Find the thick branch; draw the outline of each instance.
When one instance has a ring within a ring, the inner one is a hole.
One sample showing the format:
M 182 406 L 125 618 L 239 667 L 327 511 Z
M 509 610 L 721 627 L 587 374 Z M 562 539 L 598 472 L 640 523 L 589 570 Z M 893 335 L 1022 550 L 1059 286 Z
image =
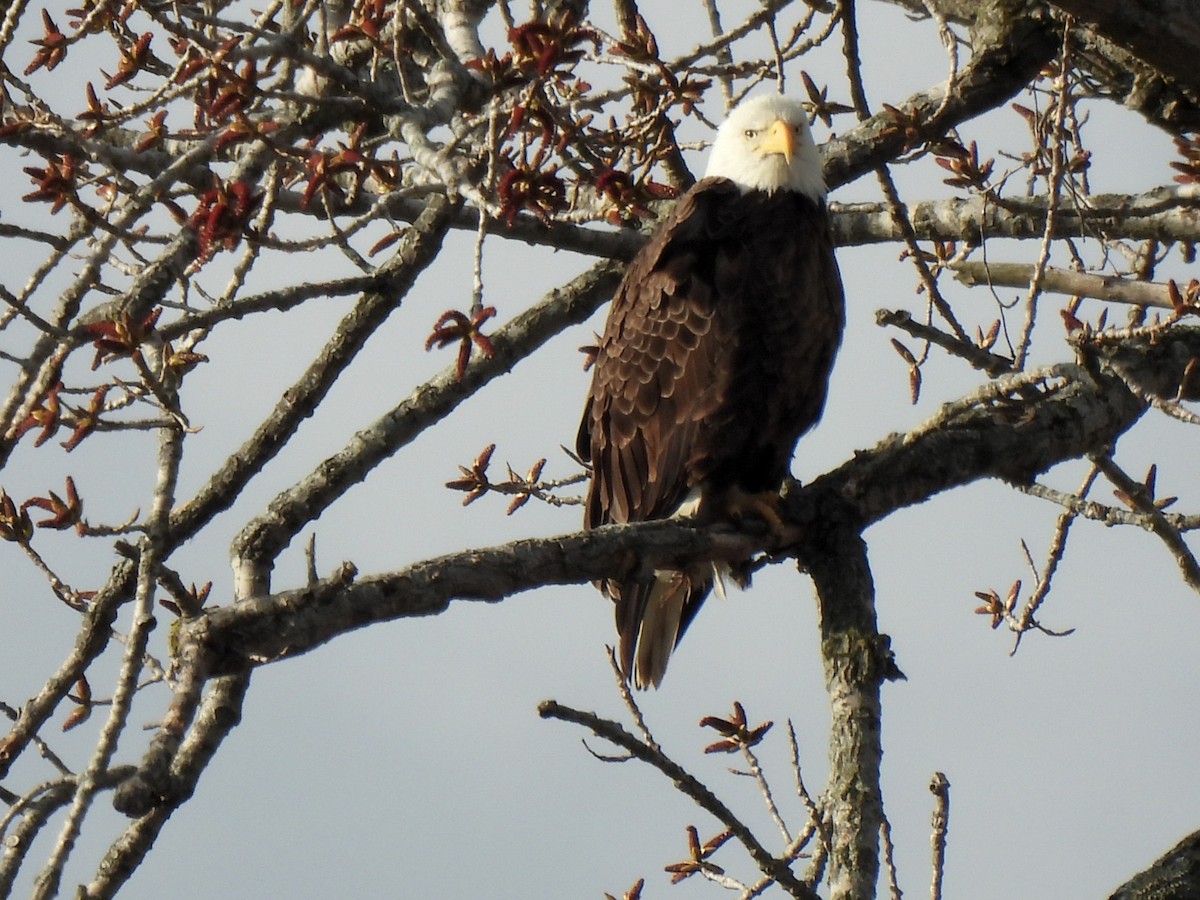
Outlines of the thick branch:
M 1121 104 L 1141 115 L 1151 124 L 1175 135 L 1200 130 L 1200 91 L 1176 81 L 1099 34 L 1077 27 L 1075 33 L 1080 45 L 1076 63 L 1086 75 L 1085 90 L 1095 95 Z
M 1168 186 L 1140 194 L 1108 194 L 1088 196 L 1086 208 L 1059 208 L 1054 225 L 1053 237 L 1099 237 L 1136 240 L 1194 241 L 1200 233 L 1200 192 L 1190 186 Z M 982 242 L 986 238 L 1042 238 L 1049 200 L 1043 196 L 1006 199 L 1002 206 L 979 195 L 964 197 L 923 201 L 906 205 L 916 238 L 922 240 Z M 630 229 L 614 229 L 555 222 L 548 226 L 531 216 L 518 216 L 512 227 L 489 221 L 487 231 L 496 237 L 598 257 L 619 260 L 630 260 L 647 239 L 644 233 Z M 901 241 L 904 235 L 885 203 L 831 204 L 831 215 L 837 246 L 858 246 Z M 418 199 L 397 195 L 387 206 L 390 216 L 410 222 L 424 206 Z M 473 231 L 478 230 L 478 210 L 463 206 L 453 213 L 452 228 Z M 256 302 L 270 308 L 269 297 Z
M 1135 3 L 1124 0 L 1052 0 L 1053 5 L 1094 26 L 1105 38 L 1126 49 L 1164 74 L 1193 89 L 1200 90 L 1200 76 L 1193 61 L 1200 52 L 1200 8 L 1194 0 L 1141 0 Z
M 296 384 L 285 391 L 279 403 L 250 438 L 212 477 L 196 497 L 173 512 L 171 523 L 177 541 L 191 535 L 215 514 L 229 506 L 239 495 L 243 487 L 285 446 L 304 419 L 311 415 L 340 375 L 355 358 L 368 339 L 400 304 L 418 277 L 436 258 L 446 233 L 453 205 L 445 196 L 434 195 L 405 237 L 395 255 L 376 273 L 378 280 L 339 324 L 332 338 Z
M 1069 363 L 1033 376 L 1022 374 L 1001 377 L 972 396 L 946 406 L 910 433 L 894 435 L 805 487 L 796 498 L 802 502 L 790 512 L 804 527 L 817 527 L 832 508 L 855 518 L 863 528 L 901 508 L 919 503 L 944 490 L 990 476 L 1023 485 L 1048 468 L 1108 444 L 1130 427 L 1146 407 L 1116 375 L 1088 372 L 1084 367 Z
M 917 504 L 948 488 L 990 477 L 1024 484 L 1054 465 L 1107 447 L 1137 420 L 1146 407 L 1122 379 L 1134 381 L 1139 392 L 1170 392 L 1177 386 L 1190 357 L 1200 354 L 1200 329 L 1177 329 L 1152 341 L 1132 342 L 1086 365 L 1064 364 L 1042 373 L 1001 377 L 972 396 L 946 406 L 930 420 L 907 434 L 895 435 L 786 497 L 786 516 L 805 533 L 827 534 L 835 523 L 841 534 L 852 534 L 905 506 Z M 676 566 L 686 560 L 741 557 L 765 545 L 765 539 L 656 521 L 636 526 L 612 526 L 581 534 L 522 541 L 484 550 L 472 550 L 418 563 L 402 571 L 365 578 L 349 585 L 342 579 L 224 606 L 185 624 L 180 633 L 181 655 L 194 660 L 207 660 L 213 671 L 228 671 L 307 651 L 346 631 L 378 621 L 442 612 L 454 599 L 494 600 L 549 584 L 580 583 L 626 573 L 633 556 L 649 567 Z
M 1128 37 L 1141 35 L 1141 31 L 1123 34 L 1115 27 L 1097 27 L 1091 20 L 1099 21 L 1100 11 L 1082 13 L 1083 7 L 1103 7 L 1111 21 L 1122 16 L 1151 19 L 1147 4 L 1133 4 L 1117 0 L 1065 0 L 1052 5 L 1079 15 L 1073 36 L 1077 44 L 1076 65 L 1084 73 L 1088 91 L 1122 104 L 1144 116 L 1149 122 L 1174 134 L 1200 128 L 1200 92 L 1193 87 L 1194 71 L 1189 80 L 1178 80 L 1156 65 L 1123 48 Z M 907 9 L 913 16 L 929 16 L 929 5 L 955 24 L 972 26 L 987 5 L 976 0 L 885 0 Z M 1154 19 L 1158 29 L 1171 31 L 1173 26 L 1164 19 Z M 1172 70 L 1184 64 L 1185 57 L 1176 60 Z M 1180 32 L 1196 32 L 1193 26 Z M 1175 6 L 1191 5 L 1181 2 Z
M 138 817 L 112 845 L 99 867 L 88 896 L 99 899 L 114 896 L 137 868 L 172 812 L 191 797 L 200 776 L 225 738 L 241 721 L 242 706 L 250 681 L 250 672 L 242 672 L 217 678 L 211 682 L 196 715 L 194 724 L 180 742 L 170 737 L 160 746 L 157 734 L 144 763 L 135 774 L 120 785 L 114 797 L 114 807 L 125 814 Z M 174 729 L 176 722 L 163 722 L 160 733 Z
M 1058 51 L 1061 38 L 1038 4 L 1007 2 L 986 5 L 995 13 L 990 17 L 981 16 L 971 34 L 977 51 L 958 77 L 953 94 L 947 99 L 945 87 L 938 87 L 892 104 L 919 123 L 920 140 L 936 140 L 949 129 L 1005 102 L 1025 87 Z M 885 109 L 849 132 L 820 147 L 828 185 L 834 187 L 846 183 L 910 150 L 915 137 Z
M 474 359 L 460 379 L 452 366 L 428 383 L 417 388 L 410 397 L 358 434 L 338 453 L 321 463 L 312 474 L 274 499 L 265 513 L 248 524 L 235 543 L 236 556 L 271 560 L 307 522 L 312 520 L 381 462 L 450 413 L 461 402 L 491 380 L 511 370 L 514 365 L 567 326 L 583 321 L 610 296 L 619 278 L 619 267 L 610 262 L 600 263 L 562 289 L 556 290 L 491 337 L 494 354 Z
M 1191 186 L 1160 188 L 1141 195 L 1090 195 L 1087 207 L 1064 206 L 1057 209 L 1052 237 L 1089 237 L 1136 240 L 1193 241 L 1200 232 L 1200 192 Z M 1003 206 L 978 195 L 969 197 L 919 202 L 907 207 L 918 239 L 980 243 L 987 238 L 1012 238 L 1041 239 L 1050 202 L 1045 196 L 1005 200 Z M 884 204 L 864 203 L 833 205 L 832 216 L 837 243 L 842 246 L 897 242 L 903 237 Z
M 493 548 L 465 551 L 421 562 L 399 572 L 363 578 L 347 586 L 345 577 L 340 576 L 300 589 L 247 600 L 215 610 L 182 626 L 181 636 L 186 644 L 197 642 L 217 654 L 210 664 L 213 671 L 236 670 L 246 665 L 307 652 L 339 634 L 377 622 L 442 613 L 455 598 L 496 602 L 516 593 L 545 585 L 582 583 L 618 574 L 634 557 L 645 567 L 670 567 L 692 558 L 744 558 L 762 543 L 740 535 L 695 529 L 669 521 L 613 527 L 550 538 L 523 540 Z
M 1200 832 L 1195 832 L 1184 839 L 1145 870 L 1132 878 L 1111 895 L 1110 900 L 1190 900 L 1200 894 Z
M 1168 186 L 1140 194 L 1104 194 L 1088 196 L 1086 208 L 1060 207 L 1055 219 L 1053 236 L 1193 242 L 1200 233 L 1200 192 L 1191 186 Z M 906 205 L 915 235 L 920 240 L 981 242 L 986 238 L 1042 238 L 1049 201 L 1044 195 L 1005 200 L 1003 206 L 978 195 L 925 201 Z M 487 231 L 497 237 L 623 261 L 631 258 L 647 239 L 644 233 L 632 230 L 591 227 L 555 222 L 548 227 L 531 217 L 519 216 L 511 228 L 490 222 Z M 885 203 L 832 204 L 830 213 L 837 246 L 858 246 L 903 241 L 903 233 Z M 422 208 L 418 200 L 398 196 L 388 207 L 390 214 L 408 221 Z M 451 224 L 456 228 L 477 230 L 478 211 L 465 206 L 456 212 Z M 826 151 L 830 166 L 838 159 L 833 148 Z
M 828 879 L 831 897 L 859 900 L 874 898 L 879 869 L 878 838 L 883 819 L 880 773 L 882 747 L 880 687 L 885 680 L 902 677 L 893 662 L 887 638 L 877 631 L 874 591 L 865 545 L 854 522 L 829 518 L 824 529 L 811 531 L 802 552 L 802 562 L 814 579 L 820 612 L 823 660 L 831 707 L 830 754 L 831 773 L 825 796 L 825 813 L 832 824 Z

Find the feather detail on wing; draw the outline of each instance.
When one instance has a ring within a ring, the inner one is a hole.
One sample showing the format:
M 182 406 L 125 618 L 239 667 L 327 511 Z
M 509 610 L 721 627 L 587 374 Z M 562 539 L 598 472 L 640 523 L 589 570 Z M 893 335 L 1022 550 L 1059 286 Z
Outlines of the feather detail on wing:
M 718 320 L 710 251 L 716 205 L 739 192 L 730 182 L 713 181 L 687 193 L 629 268 L 614 298 L 597 360 L 593 385 L 576 446 L 581 457 L 592 462 L 593 477 L 586 515 L 587 527 L 658 519 L 676 515 L 695 485 L 694 456 L 704 424 L 716 412 L 732 374 L 731 343 Z M 639 688 L 659 685 L 673 647 L 709 591 L 712 581 L 707 565 L 700 572 L 662 571 L 602 586 L 615 602 L 622 669 Z
M 714 182 L 690 191 L 631 265 L 614 298 L 596 363 L 592 390 L 577 441 L 578 454 L 593 465 L 593 482 L 586 515 L 587 526 L 664 518 L 675 513 L 690 489 L 688 470 L 702 424 L 715 412 L 731 378 L 731 344 L 717 321 L 711 261 L 702 257 L 711 239 L 709 220 L 714 199 L 737 193 L 737 188 L 727 182 Z

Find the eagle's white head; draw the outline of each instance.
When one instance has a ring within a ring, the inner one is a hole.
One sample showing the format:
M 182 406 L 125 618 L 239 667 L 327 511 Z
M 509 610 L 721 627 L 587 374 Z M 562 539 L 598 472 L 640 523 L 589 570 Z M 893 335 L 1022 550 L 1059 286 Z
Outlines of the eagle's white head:
M 733 109 L 719 128 L 709 158 L 705 177 L 722 177 L 731 180 L 745 190 L 762 190 L 770 192 L 780 189 L 797 191 L 816 199 L 824 198 L 826 192 L 820 158 L 812 136 L 805 110 L 801 102 L 778 94 L 764 94 L 746 100 Z

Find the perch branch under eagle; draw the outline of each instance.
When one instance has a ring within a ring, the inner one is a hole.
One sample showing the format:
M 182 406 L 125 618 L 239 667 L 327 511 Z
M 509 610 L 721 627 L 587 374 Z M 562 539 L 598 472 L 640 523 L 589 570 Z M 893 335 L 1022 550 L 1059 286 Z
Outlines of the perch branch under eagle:
M 780 95 L 763 95 L 740 104 L 719 128 L 704 178 L 686 192 L 629 267 L 612 301 L 577 441 L 578 453 L 593 469 L 585 516 L 586 527 L 688 516 L 703 522 L 738 520 L 751 513 L 771 515 L 798 439 L 820 418 L 845 317 L 843 295 L 829 227 L 822 170 L 802 104 Z M 660 685 L 672 651 L 721 573 L 709 562 L 688 569 L 639 572 L 600 585 L 615 602 L 620 665 L 638 688 Z

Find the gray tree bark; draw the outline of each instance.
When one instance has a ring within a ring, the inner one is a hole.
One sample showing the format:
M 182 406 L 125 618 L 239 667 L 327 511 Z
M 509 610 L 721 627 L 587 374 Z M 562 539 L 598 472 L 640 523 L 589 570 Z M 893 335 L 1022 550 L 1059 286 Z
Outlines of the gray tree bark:
M 1095 28 L 1104 38 L 1127 50 L 1165 75 L 1191 90 L 1200 90 L 1200 74 L 1195 65 L 1195 56 L 1200 44 L 1200 3 L 1192 0 L 1053 0 L 1053 5 Z
M 1190 835 L 1157 860 L 1147 869 L 1132 878 L 1111 895 L 1110 900 L 1191 900 L 1200 895 L 1200 830 Z

